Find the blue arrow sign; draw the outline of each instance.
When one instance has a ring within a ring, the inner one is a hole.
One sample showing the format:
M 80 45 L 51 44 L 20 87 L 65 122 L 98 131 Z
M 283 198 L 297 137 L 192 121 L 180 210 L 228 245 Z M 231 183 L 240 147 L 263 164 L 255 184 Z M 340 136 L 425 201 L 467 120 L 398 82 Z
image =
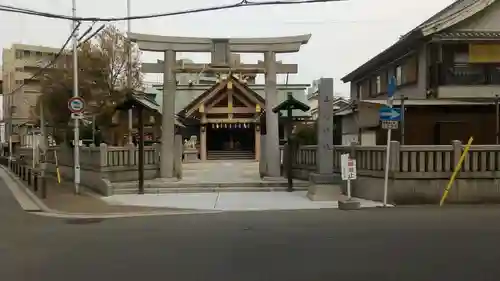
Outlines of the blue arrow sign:
M 396 79 L 393 75 L 389 80 L 388 87 L 388 98 L 393 97 L 394 94 L 396 90 Z
M 380 121 L 400 121 L 401 119 L 401 112 L 399 108 L 395 108 L 383 107 L 379 109 L 379 115 Z

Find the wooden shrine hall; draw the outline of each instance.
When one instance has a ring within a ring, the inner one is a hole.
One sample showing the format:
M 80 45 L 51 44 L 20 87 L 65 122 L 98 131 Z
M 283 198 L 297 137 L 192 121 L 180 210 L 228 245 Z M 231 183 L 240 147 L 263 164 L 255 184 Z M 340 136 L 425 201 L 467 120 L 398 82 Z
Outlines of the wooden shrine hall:
M 199 154 L 200 160 L 233 159 L 253 159 L 258 160 L 260 153 L 260 125 L 262 109 L 265 108 L 265 100 L 241 81 L 233 75 L 229 76 L 211 87 L 187 105 L 179 114 L 186 121 L 187 126 L 184 135 L 197 135 L 199 139 Z

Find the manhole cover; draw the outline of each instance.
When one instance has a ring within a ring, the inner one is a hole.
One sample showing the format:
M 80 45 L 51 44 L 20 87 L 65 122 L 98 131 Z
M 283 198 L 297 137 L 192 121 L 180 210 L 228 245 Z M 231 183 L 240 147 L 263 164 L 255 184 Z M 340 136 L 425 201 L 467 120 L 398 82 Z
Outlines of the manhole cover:
M 73 224 L 77 225 L 90 224 L 99 223 L 103 221 L 105 219 L 99 218 L 78 218 L 74 219 L 69 219 L 65 220 L 65 223 L 68 224 Z

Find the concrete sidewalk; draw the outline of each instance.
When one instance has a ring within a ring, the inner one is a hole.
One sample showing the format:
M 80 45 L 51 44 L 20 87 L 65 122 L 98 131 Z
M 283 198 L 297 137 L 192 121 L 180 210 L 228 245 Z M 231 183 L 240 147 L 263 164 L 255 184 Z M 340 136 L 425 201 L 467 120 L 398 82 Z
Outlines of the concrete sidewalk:
M 22 210 L 33 213 L 45 216 L 67 218 L 109 218 L 130 217 L 160 215 L 171 215 L 200 213 L 200 211 L 186 210 L 175 208 L 139 206 L 118 206 L 108 204 L 100 198 L 100 196 L 82 187 L 79 195 L 74 194 L 74 187 L 72 183 L 66 182 L 58 184 L 55 178 L 49 178 L 47 184 L 47 196 L 44 200 L 37 196 L 31 186 L 20 179 L 5 167 L 0 166 L 0 177 L 5 188 L 10 190 L 14 198 L 19 204 Z M 0 201 L 4 200 L 6 196 L 0 195 Z M 10 205 L 5 202 L 2 206 Z
M 74 183 L 63 182 L 59 185 L 55 179 L 52 178 L 47 181 L 47 199 L 40 199 L 47 207 L 53 210 L 66 213 L 106 214 L 121 213 L 137 213 L 161 211 L 166 211 L 173 210 L 165 207 L 133 206 L 129 206 L 111 205 L 106 202 L 98 195 L 82 187 L 82 191 L 80 195 L 76 195 L 74 192 Z
M 199 193 L 154 194 L 136 195 L 116 195 L 104 198 L 102 199 L 110 204 L 115 205 L 144 206 L 204 210 L 233 211 L 283 210 L 320 209 L 327 208 L 338 209 L 338 201 L 312 201 L 307 198 L 307 191 L 296 191 L 291 193 L 287 192 L 221 192 Z M 361 202 L 361 206 L 365 208 L 382 206 L 382 203 L 360 199 L 354 199 Z

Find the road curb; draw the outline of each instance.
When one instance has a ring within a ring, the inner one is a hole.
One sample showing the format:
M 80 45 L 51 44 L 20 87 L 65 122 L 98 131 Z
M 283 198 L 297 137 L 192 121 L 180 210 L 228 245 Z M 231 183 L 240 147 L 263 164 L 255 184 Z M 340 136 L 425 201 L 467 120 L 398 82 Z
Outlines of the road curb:
M 50 208 L 40 199 L 17 177 L 5 167 L 0 165 L 0 178 L 2 178 L 18 203 L 25 212 L 47 217 L 62 218 L 85 219 L 103 219 L 120 218 L 133 217 L 156 216 L 181 215 L 205 214 L 218 213 L 222 211 L 197 210 L 181 211 L 162 211 L 140 212 L 118 213 L 71 213 L 58 211 Z M 95 194 L 91 194 L 91 196 L 95 196 Z
M 0 177 L 2 178 L 14 197 L 23 210 L 27 212 L 42 212 L 46 210 L 47 206 L 42 202 L 28 189 L 24 185 L 18 178 L 4 166 L 0 166 Z
M 142 217 L 161 216 L 184 215 L 214 214 L 220 213 L 224 211 L 211 211 L 202 210 L 198 211 L 173 211 L 151 212 L 123 213 L 110 213 L 102 214 L 80 213 L 68 213 L 55 211 L 53 212 L 42 212 L 32 213 L 41 216 L 57 218 L 62 218 L 85 219 L 103 219 L 126 218 Z

